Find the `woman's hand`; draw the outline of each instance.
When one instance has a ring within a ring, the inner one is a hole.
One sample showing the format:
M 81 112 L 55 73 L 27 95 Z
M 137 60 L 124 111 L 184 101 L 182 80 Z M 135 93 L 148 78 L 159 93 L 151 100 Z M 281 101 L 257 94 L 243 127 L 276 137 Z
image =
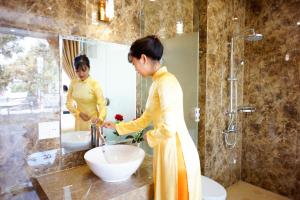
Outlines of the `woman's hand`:
M 89 121 L 90 119 L 90 118 L 87 114 L 80 112 L 79 116 L 80 116 L 81 119 L 85 121 Z
M 96 124 L 101 121 L 100 120 L 99 118 L 95 118 L 91 120 L 92 123 Z
M 144 141 L 148 142 L 147 141 L 147 134 L 146 132 L 143 136 Z
M 104 122 L 102 126 L 106 128 L 112 129 L 116 129 L 116 126 L 114 122 L 108 121 L 106 122 Z

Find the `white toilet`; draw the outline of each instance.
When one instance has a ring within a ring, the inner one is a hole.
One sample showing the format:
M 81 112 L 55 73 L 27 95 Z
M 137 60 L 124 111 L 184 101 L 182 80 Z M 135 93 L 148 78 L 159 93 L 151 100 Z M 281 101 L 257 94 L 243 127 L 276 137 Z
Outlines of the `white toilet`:
M 202 200 L 226 200 L 226 198 L 227 194 L 225 189 L 222 185 L 211 179 L 205 176 L 203 176 L 201 177 L 202 187 Z

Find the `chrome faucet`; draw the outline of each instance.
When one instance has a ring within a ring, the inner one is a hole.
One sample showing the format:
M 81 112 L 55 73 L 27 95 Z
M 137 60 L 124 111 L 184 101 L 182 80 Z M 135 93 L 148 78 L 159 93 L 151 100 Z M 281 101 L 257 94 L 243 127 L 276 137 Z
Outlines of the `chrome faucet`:
M 91 146 L 92 148 L 96 147 L 103 146 L 106 144 L 105 137 L 104 138 L 102 127 L 98 127 L 95 123 L 92 123 L 91 126 Z

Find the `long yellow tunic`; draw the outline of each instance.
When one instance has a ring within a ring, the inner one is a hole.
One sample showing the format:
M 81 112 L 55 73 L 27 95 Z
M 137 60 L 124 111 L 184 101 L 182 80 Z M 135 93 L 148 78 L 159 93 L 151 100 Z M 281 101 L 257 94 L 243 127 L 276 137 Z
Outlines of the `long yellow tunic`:
M 83 81 L 79 79 L 74 79 L 71 83 L 68 90 L 66 106 L 71 113 L 75 116 L 75 131 L 81 131 L 90 130 L 90 121 L 85 121 L 80 118 L 79 114 L 82 112 L 88 115 L 92 119 L 96 117 L 100 119 L 99 126 L 103 122 L 106 116 L 106 108 L 105 101 L 102 90 L 98 82 L 92 78 L 88 77 L 87 79 Z
M 186 170 L 188 189 L 188 198 L 191 200 L 201 200 L 201 177 L 199 156 L 192 139 L 189 134 L 184 120 L 183 103 L 183 96 L 181 87 L 175 77 L 167 71 L 166 67 L 161 67 L 153 76 L 153 82 L 150 89 L 145 111 L 141 117 L 131 122 L 123 122 L 116 125 L 117 132 L 124 135 L 132 132 L 136 132 L 144 128 L 151 122 L 154 124 L 154 130 L 147 131 L 147 139 L 149 144 L 153 149 L 153 170 L 155 193 L 155 200 L 178 200 L 178 166 L 177 149 L 181 149 Z

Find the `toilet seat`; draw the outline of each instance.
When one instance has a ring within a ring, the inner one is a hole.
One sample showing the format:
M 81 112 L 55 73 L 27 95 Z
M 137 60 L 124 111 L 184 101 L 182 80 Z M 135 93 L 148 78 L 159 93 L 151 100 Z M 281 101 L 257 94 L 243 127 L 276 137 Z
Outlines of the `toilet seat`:
M 227 196 L 225 188 L 221 185 L 215 181 L 205 176 L 203 176 L 201 177 L 202 187 L 202 199 L 205 200 L 226 200 L 226 196 Z

